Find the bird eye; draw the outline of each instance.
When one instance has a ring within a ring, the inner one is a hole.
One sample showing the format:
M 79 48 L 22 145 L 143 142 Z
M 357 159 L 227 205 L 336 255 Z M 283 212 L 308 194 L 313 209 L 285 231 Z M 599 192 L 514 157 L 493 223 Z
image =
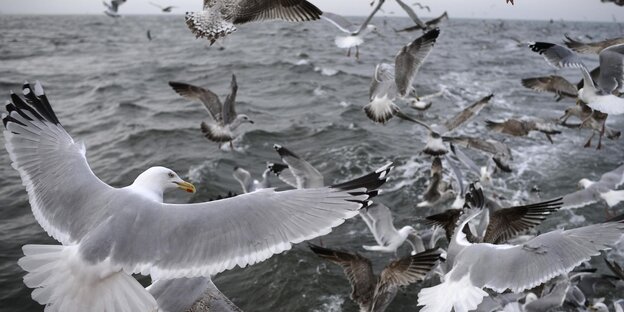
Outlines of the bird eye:
M 175 174 L 174 176 L 174 173 L 170 172 L 169 174 L 168 172 L 168 175 L 170 178 L 174 178 Z

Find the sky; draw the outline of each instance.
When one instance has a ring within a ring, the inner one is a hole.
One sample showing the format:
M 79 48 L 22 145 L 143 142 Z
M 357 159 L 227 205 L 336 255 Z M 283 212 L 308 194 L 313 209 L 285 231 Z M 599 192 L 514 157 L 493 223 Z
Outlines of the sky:
M 611 3 L 602 3 L 598 0 L 515 0 L 515 5 L 506 4 L 504 0 L 405 0 L 409 5 L 417 1 L 431 7 L 431 12 L 416 10 L 418 15 L 424 17 L 436 16 L 447 10 L 451 18 L 521 19 L 538 20 L 550 20 L 605 21 L 610 22 L 615 19 L 619 22 L 624 22 L 624 7 L 617 6 Z M 104 8 L 100 0 L 0 0 L 0 14 L 101 14 Z M 367 15 L 371 9 L 369 5 L 371 0 L 309 0 L 322 10 L 349 16 L 360 16 Z M 120 14 L 161 14 L 157 8 L 149 4 L 149 0 L 129 0 L 120 9 Z M 187 11 L 193 11 L 200 10 L 203 2 L 199 0 L 151 0 L 162 5 L 175 5 L 174 14 L 181 14 Z M 386 0 L 381 15 L 396 16 L 407 16 L 393 0 Z

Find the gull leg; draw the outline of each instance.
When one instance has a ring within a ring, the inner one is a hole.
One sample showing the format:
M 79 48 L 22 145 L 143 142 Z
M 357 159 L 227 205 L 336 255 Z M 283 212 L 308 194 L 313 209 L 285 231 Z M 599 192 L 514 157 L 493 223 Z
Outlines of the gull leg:
M 602 145 L 602 139 L 605 133 L 606 123 L 606 118 L 605 118 L 602 124 L 602 125 L 599 136 L 599 140 L 598 145 L 596 149 L 598 150 L 601 149 Z
M 356 57 L 355 55 L 356 59 L 359 59 L 359 46 L 356 46 Z
M 588 139 L 584 146 L 586 148 L 591 147 L 591 141 L 595 135 L 595 131 L 592 131 L 592 133 L 590 137 Z
M 229 145 L 232 151 L 234 151 L 234 147 L 232 141 L 229 141 Z
M 348 48 L 347 55 L 345 56 L 350 57 L 351 53 L 351 48 Z

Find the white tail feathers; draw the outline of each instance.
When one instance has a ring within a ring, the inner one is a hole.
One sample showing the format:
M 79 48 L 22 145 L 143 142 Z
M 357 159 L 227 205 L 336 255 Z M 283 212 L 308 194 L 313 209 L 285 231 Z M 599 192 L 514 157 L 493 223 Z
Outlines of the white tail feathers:
M 46 245 L 24 245 L 23 249 L 25 256 L 18 260 L 18 265 L 28 272 L 24 278 L 24 282 L 29 288 L 33 288 L 32 298 L 41 304 L 46 305 L 45 312 L 76 312 L 81 311 L 104 312 L 151 312 L 157 310 L 157 304 L 154 298 L 131 276 L 126 274 L 122 271 L 117 271 L 107 262 L 92 265 L 82 260 L 78 252 L 78 246 Z
M 364 110 L 367 116 L 372 120 L 379 123 L 384 123 L 393 117 L 396 111 L 399 111 L 399 108 L 386 96 L 380 97 L 382 98 L 374 97 L 370 103 L 364 106 Z
M 477 307 L 488 294 L 480 288 L 471 284 L 469 275 L 465 275 L 460 281 L 450 281 L 449 277 L 452 271 L 446 275 L 446 281 L 436 286 L 422 289 L 418 295 L 418 306 L 424 306 L 420 312 L 449 312 L 454 308 L 456 312 L 467 312 L 476 309 Z
M 618 204 L 619 202 L 624 201 L 624 190 L 622 190 L 616 191 L 612 190 L 604 193 L 601 193 L 600 196 L 605 200 L 609 207 L 612 207 Z
M 335 39 L 335 45 L 340 48 L 346 49 L 347 48 L 352 48 L 361 45 L 364 41 L 361 36 L 337 36 Z
M 203 37 L 211 41 L 211 46 L 218 38 L 224 37 L 233 32 L 236 31 L 236 27 L 230 22 L 221 19 L 218 15 L 212 12 L 202 11 L 200 12 L 187 12 L 185 17 L 187 25 L 191 31 L 195 34 L 197 38 Z

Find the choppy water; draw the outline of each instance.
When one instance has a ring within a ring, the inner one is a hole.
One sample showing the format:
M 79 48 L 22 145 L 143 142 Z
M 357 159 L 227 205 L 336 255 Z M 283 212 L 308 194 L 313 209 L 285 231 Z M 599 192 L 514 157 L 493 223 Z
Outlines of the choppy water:
M 401 46 L 415 38 L 418 34 L 395 34 L 391 28 L 409 25 L 408 19 L 377 19 L 382 35 L 370 34 L 358 62 L 333 45 L 334 29 L 324 22 L 301 24 L 274 23 L 244 25 L 224 42 L 222 50 L 192 36 L 180 16 L 126 17 L 116 20 L 104 16 L 1 16 L 0 27 L 0 93 L 8 98 L 9 89 L 19 90 L 24 80 L 41 80 L 60 120 L 73 137 L 86 142 L 88 159 L 95 173 L 103 180 L 117 187 L 131 183 L 137 174 L 152 165 L 166 165 L 192 181 L 199 190 L 193 197 L 175 193 L 168 194 L 167 200 L 177 202 L 202 201 L 240 188 L 231 175 L 234 166 L 242 166 L 259 176 L 266 162 L 279 160 L 271 145 L 279 142 L 305 157 L 326 176 L 326 182 L 339 182 L 376 168 L 390 159 L 398 165 L 379 200 L 395 211 L 395 223 L 401 226 L 414 223 L 434 210 L 413 207 L 426 186 L 430 160 L 419 153 L 423 146 L 423 129 L 394 119 L 383 127 L 368 120 L 360 108 L 367 102 L 369 80 L 376 63 L 391 60 Z M 557 196 L 574 191 L 580 177 L 595 178 L 623 161 L 622 141 L 607 141 L 603 150 L 581 148 L 589 132 L 565 129 L 552 146 L 540 134 L 518 139 L 486 132 L 484 119 L 499 119 L 527 114 L 547 118 L 559 117 L 571 101 L 556 103 L 550 95 L 534 93 L 521 87 L 520 78 L 554 73 L 541 58 L 508 38 L 560 42 L 564 33 L 604 38 L 622 35 L 619 25 L 563 22 L 452 20 L 442 26 L 442 34 L 415 82 L 421 95 L 445 89 L 447 94 L 420 118 L 433 122 L 442 120 L 491 91 L 495 94 L 492 103 L 458 133 L 483 135 L 501 139 L 512 145 L 515 173 L 495 176 L 494 189 L 511 200 L 524 201 Z M 245 311 L 357 311 L 357 307 L 348 298 L 351 288 L 338 267 L 324 263 L 302 244 L 253 267 L 221 273 L 214 280 L 221 290 Z M 21 255 L 21 246 L 28 243 L 54 243 L 33 219 L 24 189 L 5 152 L 1 152 L 0 165 L 0 311 L 42 311 L 20 280 L 24 273 L 15 263 Z M 208 117 L 201 105 L 183 100 L 166 85 L 169 80 L 183 81 L 208 87 L 221 96 L 227 94 L 231 73 L 239 78 L 238 111 L 250 115 L 255 122 L 237 142 L 237 153 L 223 151 L 200 135 L 199 123 Z M 358 251 L 372 258 L 378 272 L 390 259 L 385 255 L 366 253 L 359 246 L 375 242 L 360 219 L 354 217 L 322 240 L 326 246 Z M 559 211 L 539 229 L 543 231 L 560 226 L 576 226 L 605 220 L 603 206 L 595 205 L 576 212 L 579 216 Z M 412 285 L 399 294 L 391 307 L 391 311 L 415 310 L 415 298 L 420 286 Z M 581 76 L 573 69 L 560 72 L 575 81 Z M 622 118 L 610 117 L 610 125 L 624 129 Z M 144 34 L 150 29 L 154 40 L 149 42 Z M 586 57 L 588 64 L 595 65 L 597 57 Z M 541 190 L 540 194 L 528 192 L 535 185 Z

